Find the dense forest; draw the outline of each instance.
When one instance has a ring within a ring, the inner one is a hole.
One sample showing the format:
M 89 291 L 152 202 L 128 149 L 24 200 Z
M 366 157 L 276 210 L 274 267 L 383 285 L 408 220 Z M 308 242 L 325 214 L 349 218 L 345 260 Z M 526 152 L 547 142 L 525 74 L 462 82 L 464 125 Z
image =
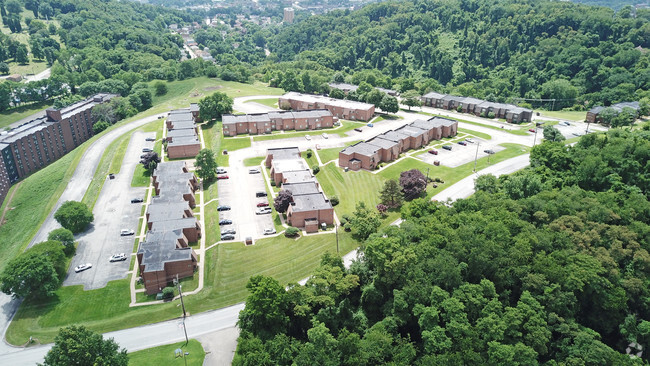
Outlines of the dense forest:
M 357 11 L 335 11 L 283 28 L 268 41 L 268 48 L 281 62 L 298 59 L 312 60 L 330 69 L 353 73 L 360 70 L 375 69 L 392 78 L 407 78 L 423 83 L 432 79 L 439 84 L 428 82 L 428 88 L 502 101 L 515 97 L 563 99 L 559 106 L 607 104 L 624 100 L 637 100 L 648 95 L 650 87 L 650 57 L 645 49 L 650 47 L 650 9 L 639 9 L 634 17 L 628 12 L 564 2 L 532 1 L 423 0 L 419 1 L 392 1 L 369 5 Z
M 616 129 L 605 134 L 584 136 L 575 147 L 546 141 L 531 152 L 531 167 L 519 173 L 498 179 L 488 175 L 477 181 L 477 194 L 450 206 L 417 198 L 402 209 L 402 227 L 392 226 L 368 238 L 361 246 L 363 256 L 347 270 L 338 258 L 327 256 L 305 286 L 289 285 L 288 290 L 272 278 L 257 276 L 249 281 L 250 296 L 238 322 L 242 331 L 234 365 L 375 365 L 379 364 L 410 365 L 642 365 L 650 355 L 644 351 L 643 360 L 634 360 L 624 353 L 629 344 L 637 341 L 645 349 L 650 343 L 650 209 L 648 198 L 650 131 L 629 132 Z

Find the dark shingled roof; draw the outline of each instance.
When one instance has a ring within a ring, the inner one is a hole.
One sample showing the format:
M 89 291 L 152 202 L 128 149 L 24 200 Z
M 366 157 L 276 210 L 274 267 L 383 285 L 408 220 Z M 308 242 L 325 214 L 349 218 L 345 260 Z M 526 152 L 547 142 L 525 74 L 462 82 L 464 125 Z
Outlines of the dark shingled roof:
M 200 144 L 200 140 L 199 142 L 197 135 L 192 135 L 194 136 L 188 136 L 178 137 L 174 138 L 171 142 L 168 143 L 168 147 L 175 146 L 195 145 Z
M 183 120 L 181 121 L 176 121 L 172 122 L 172 128 L 168 129 L 171 131 L 172 130 L 187 129 L 195 129 L 196 127 L 196 123 L 195 125 L 194 121 Z
M 149 205 L 147 212 L 149 216 L 148 222 L 164 221 L 183 218 L 185 215 L 185 211 L 191 210 L 188 202 L 184 201 L 180 195 L 179 195 L 178 199 L 181 201 L 175 202 L 159 202 L 154 199 L 152 204 Z
M 428 133 L 428 131 L 416 127 L 412 127 L 408 125 L 400 128 L 396 130 L 396 131 L 412 137 L 417 137 Z
M 394 141 L 387 140 L 382 138 L 375 138 L 366 142 L 369 144 L 374 145 L 383 149 L 390 149 L 398 146 L 398 143 Z
M 375 154 L 379 151 L 379 147 L 365 142 L 360 142 L 350 146 L 342 150 L 341 153 L 348 155 L 350 154 L 357 153 L 367 156 L 370 156 Z
M 178 261 L 191 260 L 193 251 L 191 247 L 183 248 L 176 248 L 178 239 L 182 235 L 181 230 L 174 230 L 160 233 L 152 231 L 148 233 L 145 241 L 139 244 L 138 254 L 142 254 L 142 259 L 141 264 L 145 267 L 144 272 L 160 271 L 164 270 L 165 263 Z
M 323 193 L 316 193 L 314 194 L 308 194 L 296 196 L 291 204 L 291 208 L 292 212 L 299 212 L 319 210 L 332 208 L 332 206 L 328 199 L 327 201 Z

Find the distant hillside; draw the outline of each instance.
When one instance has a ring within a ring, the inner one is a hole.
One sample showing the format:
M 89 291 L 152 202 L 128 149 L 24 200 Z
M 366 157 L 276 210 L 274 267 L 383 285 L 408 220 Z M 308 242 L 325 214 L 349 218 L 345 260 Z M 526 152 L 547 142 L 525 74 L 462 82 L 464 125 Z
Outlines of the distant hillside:
M 633 6 L 639 4 L 649 4 L 648 1 L 638 0 L 640 1 L 628 0 L 572 0 L 573 2 L 578 3 L 595 6 L 600 6 L 609 7 L 616 10 L 620 9 L 626 6 Z

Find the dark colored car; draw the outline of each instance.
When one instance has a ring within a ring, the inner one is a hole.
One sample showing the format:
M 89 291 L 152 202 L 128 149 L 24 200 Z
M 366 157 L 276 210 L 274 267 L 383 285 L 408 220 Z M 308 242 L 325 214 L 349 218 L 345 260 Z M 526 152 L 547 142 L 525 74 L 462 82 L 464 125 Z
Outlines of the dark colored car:
M 261 202 L 257 204 L 257 207 L 265 207 L 269 206 L 269 203 L 265 202 Z
M 360 128 L 355 128 L 354 131 L 361 132 L 362 132 L 362 129 Z
M 495 151 L 491 149 L 488 149 L 484 150 L 485 153 L 490 154 L 494 154 L 495 152 Z
M 458 144 L 463 146 L 467 146 L 467 142 L 465 141 L 458 141 Z
M 452 146 L 450 145 L 445 145 L 441 147 L 443 148 L 443 149 L 451 151 L 452 150 Z
M 217 207 L 217 211 L 226 211 L 231 210 L 231 207 L 226 205 L 221 205 Z
M 153 152 L 153 149 L 149 148 L 143 148 L 142 151 L 143 153 L 152 152 Z
M 262 191 L 258 192 L 256 192 L 256 197 L 266 197 L 267 195 L 267 193 Z
M 222 237 L 223 235 L 232 234 L 236 234 L 236 230 L 234 229 L 225 229 L 221 231 L 221 232 Z
M 235 235 L 230 234 L 226 234 L 221 236 L 221 240 L 233 240 L 235 239 Z
M 151 142 L 156 141 L 156 139 L 151 137 L 149 137 L 144 140 L 146 141 L 153 141 Z
M 116 176 L 112 173 L 109 173 L 109 179 L 114 179 L 115 177 Z
M 232 220 L 228 219 L 223 219 L 219 221 L 219 225 L 228 225 L 232 224 Z
M 135 198 L 131 200 L 131 203 L 139 203 L 143 202 L 143 199 L 139 198 Z
M 432 149 L 427 152 L 434 155 L 438 155 L 438 151 L 434 149 Z

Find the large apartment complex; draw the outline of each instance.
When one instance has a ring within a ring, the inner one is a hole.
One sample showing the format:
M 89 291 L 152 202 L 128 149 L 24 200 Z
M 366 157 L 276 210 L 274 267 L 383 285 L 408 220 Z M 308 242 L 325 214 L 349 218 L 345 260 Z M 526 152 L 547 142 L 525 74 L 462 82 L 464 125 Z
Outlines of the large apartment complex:
M 224 136 L 235 136 L 239 134 L 267 134 L 277 130 L 315 130 L 323 128 L 331 128 L 338 118 L 334 117 L 330 111 L 326 109 L 314 109 L 316 110 L 293 111 L 276 111 L 267 113 L 240 115 L 227 114 L 222 117 L 223 130 Z
M 336 99 L 318 95 L 304 94 L 294 92 L 290 92 L 279 98 L 278 103 L 281 109 L 292 109 L 298 111 L 303 110 L 326 109 L 330 111 L 333 116 L 342 119 L 368 121 L 373 117 L 375 110 L 374 105 L 355 101 Z
M 189 108 L 173 110 L 168 114 L 166 121 L 167 135 L 166 134 L 167 150 L 167 154 L 170 159 L 193 157 L 197 155 L 201 148 L 201 146 L 198 135 L 198 130 L 195 122 L 198 116 L 198 105 L 192 104 Z
M 198 186 L 198 180 L 188 169 L 184 161 L 159 163 L 152 176 L 156 195 L 147 209 L 146 216 L 147 234 L 145 240 L 140 243 L 137 254 L 139 273 L 143 280 L 146 294 L 154 294 L 160 292 L 175 278 L 181 278 L 192 276 L 197 266 L 197 256 L 193 249 L 189 247 L 190 243 L 198 241 L 201 237 L 201 226 L 193 214 L 192 208 L 195 204 L 194 193 Z
M 364 142 L 359 142 L 344 149 L 339 153 L 339 166 L 348 168 L 355 171 L 360 169 L 373 170 L 381 162 L 388 162 L 396 159 L 400 153 L 404 152 L 410 149 L 417 149 L 428 144 L 431 141 L 453 136 L 457 134 L 458 125 L 457 121 L 439 117 L 435 117 L 428 120 L 417 120 L 409 124 L 398 129 L 389 131 Z
M 531 122 L 532 118 L 532 110 L 509 104 L 497 103 L 469 97 L 456 96 L 431 92 L 421 97 L 423 105 L 438 108 L 450 110 L 457 110 L 459 107 L 463 113 L 470 113 L 479 116 L 486 116 L 492 112 L 496 118 L 502 118 L 511 123 Z
M 292 226 L 302 228 L 309 233 L 318 231 L 321 224 L 334 225 L 334 211 L 330 202 L 320 190 L 318 182 L 307 167 L 297 147 L 268 149 L 265 162 L 266 167 L 271 168 L 271 176 L 277 186 L 292 193 L 293 198 L 287 211 L 287 223 Z
M 623 102 L 611 105 L 611 107 L 597 106 L 588 111 L 586 115 L 586 121 L 590 123 L 602 123 L 603 119 L 601 113 L 609 107 L 617 116 L 625 108 L 630 108 L 634 110 L 638 114 L 640 109 L 640 105 L 638 101 L 634 102 Z
M 21 179 L 57 160 L 90 138 L 93 134 L 92 126 L 96 122 L 91 113 L 93 108 L 97 105 L 107 102 L 117 95 L 109 94 L 98 94 L 94 96 L 60 109 L 48 108 L 44 116 L 32 120 L 0 135 L 0 202 L 2 202 L 12 184 Z

